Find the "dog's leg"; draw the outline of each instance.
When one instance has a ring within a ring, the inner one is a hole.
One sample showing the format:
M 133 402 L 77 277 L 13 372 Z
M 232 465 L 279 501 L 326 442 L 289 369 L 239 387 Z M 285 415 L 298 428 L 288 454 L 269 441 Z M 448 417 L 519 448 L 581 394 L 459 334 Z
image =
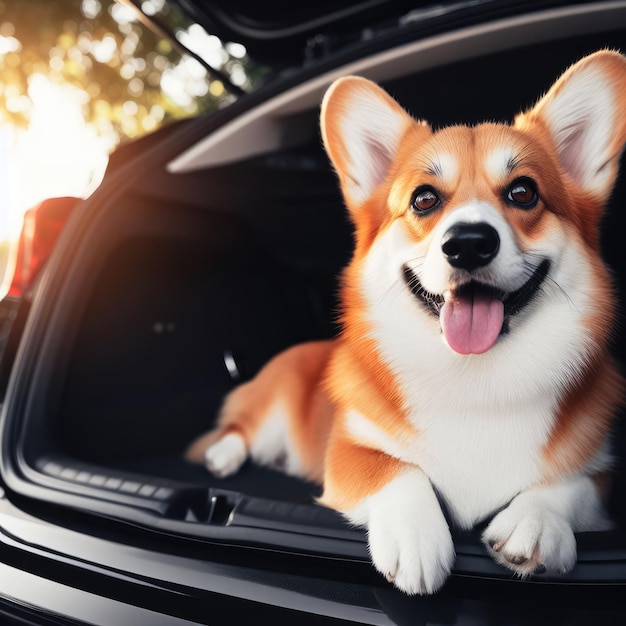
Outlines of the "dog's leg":
M 249 456 L 258 464 L 281 470 L 288 474 L 315 480 L 321 480 L 325 444 L 333 413 L 332 405 L 319 383 L 332 348 L 331 340 L 301 344 L 281 353 L 269 362 L 252 380 L 241 385 L 227 395 L 218 418 L 217 427 L 193 441 L 184 454 L 188 461 L 205 465 L 216 477 L 227 477 L 237 472 Z
M 290 419 L 295 419 L 274 397 L 278 392 L 264 385 L 263 380 L 255 379 L 231 392 L 226 398 L 218 419 L 218 426 L 194 441 L 187 450 L 185 456 L 188 461 L 203 464 L 213 475 L 222 478 L 235 474 L 241 467 L 250 455 L 257 463 L 286 471 L 293 468 L 297 474 L 297 455 L 288 435 L 287 426 Z
M 263 424 L 265 399 L 259 397 L 259 383 L 254 380 L 234 389 L 226 398 L 219 415 L 217 427 L 202 435 L 192 442 L 185 452 L 185 457 L 188 461 L 204 465 L 216 476 L 223 478 L 235 474 L 242 466 L 250 454 L 250 447 L 258 430 Z
M 223 478 L 235 474 L 244 463 L 249 453 L 248 446 L 244 435 L 239 429 L 233 427 L 229 428 L 218 428 L 204 435 L 193 442 L 186 452 L 185 456 L 188 461 L 205 465 L 213 475 Z
M 599 492 L 593 479 L 587 475 L 579 474 L 564 479 L 557 483 L 533 487 L 517 495 L 506 508 L 496 515 L 483 534 L 483 541 L 496 561 L 522 576 L 539 573 L 563 574 L 572 569 L 576 561 L 576 546 L 574 532 L 584 531 L 605 530 L 611 527 L 602 506 Z
M 335 457 L 327 465 L 324 494 L 320 500 L 324 504 L 338 508 L 350 522 L 367 528 L 369 549 L 374 566 L 387 579 L 407 594 L 429 594 L 438 590 L 449 576 L 455 556 L 451 534 L 429 479 L 418 467 L 406 464 L 379 451 L 356 445 L 344 440 L 340 444 L 333 442 L 330 453 Z
M 367 500 L 369 548 L 374 566 L 400 589 L 409 594 L 429 594 L 438 590 L 450 574 L 455 554 L 449 529 L 429 480 L 419 468 L 413 468 L 400 475 Z

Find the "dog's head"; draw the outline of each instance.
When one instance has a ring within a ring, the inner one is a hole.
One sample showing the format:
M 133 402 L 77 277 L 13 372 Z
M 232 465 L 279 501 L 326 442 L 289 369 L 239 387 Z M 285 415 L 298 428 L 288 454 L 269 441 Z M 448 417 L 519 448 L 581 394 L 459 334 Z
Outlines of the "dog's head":
M 604 302 L 605 312 L 585 309 L 587 297 L 607 301 L 608 278 L 598 256 L 599 220 L 614 183 L 622 147 L 626 139 L 626 58 L 616 52 L 600 51 L 573 65 L 531 110 L 517 117 L 512 125 L 486 123 L 474 127 L 456 126 L 434 131 L 427 123 L 413 120 L 385 91 L 366 79 L 351 76 L 336 81 L 327 92 L 322 107 L 322 132 L 326 148 L 338 174 L 344 196 L 356 228 L 356 252 L 346 275 L 349 283 L 360 282 L 361 298 L 374 302 L 399 283 L 404 288 L 402 297 L 439 327 L 447 345 L 457 354 L 485 353 L 514 330 L 547 296 L 567 307 L 580 308 L 581 323 L 602 326 L 610 319 L 612 306 Z

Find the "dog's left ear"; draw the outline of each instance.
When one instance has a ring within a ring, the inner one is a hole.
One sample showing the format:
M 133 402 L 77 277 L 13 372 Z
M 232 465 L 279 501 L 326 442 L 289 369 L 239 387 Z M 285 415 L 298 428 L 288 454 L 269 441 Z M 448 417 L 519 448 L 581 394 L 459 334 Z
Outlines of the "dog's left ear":
M 617 174 L 619 160 L 626 138 L 626 57 L 616 52 L 600 51 L 586 57 L 568 69 L 534 108 L 516 118 L 516 127 L 525 129 L 539 124 L 546 128 L 556 149 L 562 168 L 585 191 L 603 201 L 608 198 Z

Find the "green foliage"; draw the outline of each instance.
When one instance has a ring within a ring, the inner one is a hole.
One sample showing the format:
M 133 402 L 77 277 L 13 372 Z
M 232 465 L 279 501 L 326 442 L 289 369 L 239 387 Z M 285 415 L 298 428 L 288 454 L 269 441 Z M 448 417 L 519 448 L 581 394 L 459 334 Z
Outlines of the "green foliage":
M 162 39 L 140 22 L 129 7 L 109 0 L 0 0 L 0 122 L 24 127 L 28 125 L 32 103 L 29 93 L 29 82 L 34 75 L 43 74 L 54 82 L 73 85 L 84 92 L 84 117 L 103 132 L 115 132 L 118 137 L 132 137 L 153 130 L 168 120 L 211 110 L 229 98 L 222 83 L 208 74 L 201 64 L 189 57 L 182 57 L 167 39 Z M 221 70 L 246 89 L 250 88 L 250 63 L 243 55 L 241 46 L 224 45 L 197 27 L 188 24 L 162 0 L 143 2 L 173 29 L 203 45 L 205 50 L 213 51 Z

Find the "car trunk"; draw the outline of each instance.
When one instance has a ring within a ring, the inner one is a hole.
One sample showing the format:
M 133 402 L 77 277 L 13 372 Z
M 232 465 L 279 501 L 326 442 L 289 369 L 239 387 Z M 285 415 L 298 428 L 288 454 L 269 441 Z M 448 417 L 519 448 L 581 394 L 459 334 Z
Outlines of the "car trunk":
M 222 170 L 202 174 L 203 183 L 247 188 L 244 198 L 229 197 L 229 190 L 206 197 L 202 206 L 131 195 L 115 208 L 119 220 L 110 236 L 99 236 L 98 265 L 87 279 L 80 318 L 53 409 L 55 436 L 63 453 L 76 459 L 202 485 L 218 484 L 222 488 L 266 495 L 278 493 L 306 498 L 312 487 L 270 471 L 247 467 L 236 477 L 216 482 L 207 471 L 184 462 L 180 455 L 193 438 L 211 426 L 225 394 L 237 384 L 251 378 L 270 357 L 287 347 L 304 340 L 326 338 L 335 334 L 337 276 L 350 251 L 350 231 L 333 178 L 322 155 L 317 148 L 311 153 L 301 152 L 265 157 Z M 303 189 L 312 191 L 300 198 Z
M 352 252 L 351 227 L 317 132 L 297 145 L 215 167 L 175 174 L 162 168 L 136 175 L 124 193 L 115 190 L 115 178 L 90 203 L 104 206 L 88 221 L 76 216 L 72 242 L 68 234 L 57 253 L 55 271 L 66 270 L 62 278 L 43 277 L 42 296 L 35 302 L 19 360 L 19 370 L 29 376 L 15 377 L 5 404 L 6 432 L 4 470 L 12 487 L 23 494 L 182 536 L 223 540 L 367 559 L 364 534 L 343 524 L 338 515 L 314 503 L 320 487 L 248 464 L 233 478 L 220 479 L 183 459 L 182 452 L 193 438 L 213 425 L 223 396 L 235 385 L 252 377 L 271 356 L 301 341 L 331 337 L 337 333 L 337 277 Z M 442 65 L 384 82 L 384 86 L 409 110 L 437 125 L 493 119 L 507 120 L 536 99 L 569 63 L 602 46 L 626 48 L 626 35 L 622 30 L 533 45 Z M 580 564 L 568 580 L 626 579 L 625 432 L 619 423 L 614 437 L 618 461 L 611 506 L 619 526 L 614 532 L 581 536 Z M 621 292 L 626 293 L 626 264 L 619 226 L 626 177 L 622 174 L 611 202 L 604 229 L 605 251 Z M 457 571 L 507 577 L 507 573 L 486 556 L 475 533 L 457 534 Z M 304 127 L 315 127 L 318 110 L 310 108 L 299 116 Z M 622 364 L 626 357 L 622 328 L 613 347 Z M 55 288 L 55 302 L 44 297 Z M 107 188 L 116 201 L 106 201 Z

